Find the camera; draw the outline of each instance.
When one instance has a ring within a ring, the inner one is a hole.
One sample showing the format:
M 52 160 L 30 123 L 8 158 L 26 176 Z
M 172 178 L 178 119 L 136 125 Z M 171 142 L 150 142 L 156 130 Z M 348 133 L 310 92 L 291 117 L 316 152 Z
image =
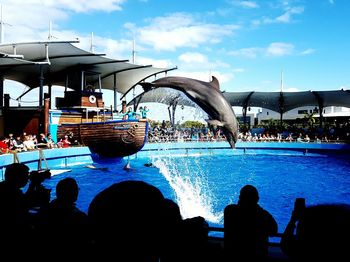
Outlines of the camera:
M 50 170 L 32 170 L 29 175 L 29 179 L 30 181 L 36 183 L 34 182 L 40 183 L 44 181 L 46 179 L 51 178 L 51 174 Z
M 306 206 L 305 202 L 305 198 L 297 198 L 295 199 L 294 208 L 294 212 L 297 219 L 301 219 L 300 218 L 303 214 L 305 210 Z

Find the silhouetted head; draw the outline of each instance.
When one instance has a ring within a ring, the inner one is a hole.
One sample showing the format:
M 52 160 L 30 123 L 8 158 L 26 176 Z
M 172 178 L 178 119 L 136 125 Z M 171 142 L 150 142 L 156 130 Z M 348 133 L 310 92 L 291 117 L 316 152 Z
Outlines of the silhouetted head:
M 164 198 L 160 190 L 153 186 L 142 181 L 125 181 L 116 183 L 97 194 L 90 204 L 88 211 L 88 216 L 90 220 L 95 237 L 97 245 L 106 252 L 112 251 L 116 247 L 118 247 L 117 257 L 127 255 L 128 257 L 139 256 L 150 254 L 155 254 L 161 237 L 163 218 Z M 142 259 L 138 261 L 146 261 Z
M 57 199 L 61 201 L 73 203 L 77 200 L 79 191 L 78 185 L 75 179 L 70 177 L 68 177 L 61 180 L 57 183 L 56 189 L 56 193 Z
M 257 204 L 259 200 L 259 195 L 257 190 L 254 186 L 250 185 L 245 185 L 245 186 L 241 188 L 240 192 L 239 201 L 240 204 L 253 205 Z
M 164 208 L 163 206 L 164 211 L 164 215 L 169 221 L 178 222 L 182 221 L 182 217 L 181 214 L 180 209 L 177 203 L 170 199 L 164 199 Z
M 22 188 L 23 187 L 27 184 L 29 177 L 29 168 L 27 165 L 20 163 L 15 163 L 11 164 L 6 167 L 5 176 L 5 181 L 10 184 L 18 188 Z

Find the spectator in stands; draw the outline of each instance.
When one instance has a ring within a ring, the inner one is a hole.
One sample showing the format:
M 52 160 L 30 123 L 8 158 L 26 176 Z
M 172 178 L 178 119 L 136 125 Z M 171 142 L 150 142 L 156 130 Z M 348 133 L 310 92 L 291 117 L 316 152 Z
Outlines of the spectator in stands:
M 48 148 L 48 141 L 46 135 L 44 133 L 40 133 L 37 146 L 39 148 Z
M 269 237 L 277 234 L 278 225 L 272 215 L 258 204 L 259 196 L 257 189 L 251 185 L 247 185 L 241 188 L 238 204 L 230 204 L 225 207 L 224 214 L 224 249 L 227 260 L 231 260 L 260 261 L 266 259 L 268 255 L 268 245 Z
M 29 178 L 30 182 L 27 190 L 25 194 L 27 199 L 29 208 L 36 211 L 43 207 L 45 207 L 49 204 L 50 200 L 50 195 L 51 189 L 48 189 L 42 184 L 46 178 L 50 178 L 51 174 L 49 170 L 45 170 L 39 171 L 34 170 L 30 172 Z
M 40 233 L 41 247 L 44 247 L 44 252 L 51 256 L 51 246 L 60 251 L 56 252 L 55 256 L 64 259 L 68 257 L 78 258 L 82 259 L 82 255 L 87 255 L 90 239 L 87 214 L 86 214 L 76 207 L 76 203 L 79 193 L 79 188 L 75 178 L 68 177 L 59 181 L 56 186 L 56 198 L 52 200 L 46 208 L 41 209 L 39 214 L 40 220 L 40 226 L 39 231 Z
M 27 248 L 30 243 L 31 228 L 30 223 L 27 201 L 22 189 L 27 184 L 29 175 L 29 168 L 25 164 L 19 163 L 14 163 L 7 166 L 5 172 L 5 180 L 0 183 L 0 208 L 1 212 L 0 219 L 0 242 L 1 256 L 5 258 L 9 259 L 9 256 L 6 256 L 6 253 L 11 255 L 11 259 L 15 260 L 20 255 L 26 255 L 28 250 Z
M 119 183 L 114 184 L 96 195 L 90 204 L 88 212 L 89 219 L 91 223 L 96 243 L 97 250 L 96 254 L 99 260 L 107 260 L 112 257 L 116 261 L 139 261 L 158 262 L 161 254 L 162 239 L 164 219 L 164 198 L 161 192 L 155 187 L 142 181 L 124 181 Z
M 79 144 L 78 140 L 74 137 L 74 133 L 73 132 L 69 132 L 67 133 L 68 139 L 69 141 L 71 146 L 73 145 L 77 145 Z
M 63 139 L 62 137 L 58 143 L 57 142 L 58 147 L 63 148 L 65 148 L 70 147 L 71 143 L 69 140 L 69 139 L 68 135 L 65 135 Z
M 28 135 L 25 135 L 24 138 L 23 144 L 26 152 L 28 150 L 30 151 L 36 149 L 36 146 L 33 140 L 32 141 L 32 136 Z
M 57 146 L 54 140 L 53 139 L 51 134 L 49 132 L 47 135 L 47 147 L 49 148 L 53 148 L 57 147 Z
M 8 145 L 9 141 L 5 136 L 1 136 L 0 139 L 0 152 L 1 154 L 5 154 L 9 152 L 9 148 Z

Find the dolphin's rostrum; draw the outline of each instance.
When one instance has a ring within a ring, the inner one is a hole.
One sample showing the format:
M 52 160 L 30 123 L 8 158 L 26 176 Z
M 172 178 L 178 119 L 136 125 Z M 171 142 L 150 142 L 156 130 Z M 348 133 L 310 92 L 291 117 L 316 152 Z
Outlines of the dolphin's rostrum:
M 222 94 L 220 88 L 218 80 L 213 75 L 211 83 L 189 78 L 173 76 L 174 77 L 166 77 L 160 78 L 150 83 L 140 83 L 145 89 L 166 87 L 175 89 L 181 91 L 207 113 L 209 117 L 208 123 L 212 125 L 220 126 L 225 134 L 227 140 L 232 148 L 235 148 L 235 143 L 237 142 L 238 132 L 238 123 L 234 112 L 230 104 Z

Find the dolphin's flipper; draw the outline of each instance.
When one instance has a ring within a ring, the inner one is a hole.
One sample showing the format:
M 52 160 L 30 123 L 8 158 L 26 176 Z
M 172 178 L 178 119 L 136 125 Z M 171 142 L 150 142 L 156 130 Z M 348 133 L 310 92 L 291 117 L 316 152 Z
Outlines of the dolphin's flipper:
M 221 121 L 213 119 L 210 119 L 206 120 L 210 125 L 219 126 L 224 126 L 224 125 Z

